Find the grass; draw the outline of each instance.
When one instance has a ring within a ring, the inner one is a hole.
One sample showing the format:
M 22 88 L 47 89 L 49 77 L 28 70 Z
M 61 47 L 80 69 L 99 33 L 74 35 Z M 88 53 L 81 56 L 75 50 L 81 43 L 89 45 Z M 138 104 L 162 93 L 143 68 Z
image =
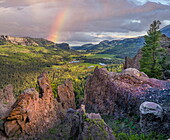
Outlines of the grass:
M 139 123 L 139 117 L 137 116 L 135 116 L 124 118 L 115 119 L 114 116 L 110 116 L 104 115 L 102 117 L 108 125 L 112 128 L 114 136 L 116 137 L 116 140 L 166 140 L 170 137 L 169 136 L 162 134 L 158 134 L 155 132 L 151 132 L 147 134 L 145 134 L 141 133 Z

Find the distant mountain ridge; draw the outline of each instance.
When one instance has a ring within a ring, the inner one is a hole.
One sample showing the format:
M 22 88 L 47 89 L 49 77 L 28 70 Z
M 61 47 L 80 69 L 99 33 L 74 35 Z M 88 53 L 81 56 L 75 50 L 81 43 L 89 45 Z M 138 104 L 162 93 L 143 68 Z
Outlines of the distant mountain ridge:
M 161 33 L 164 34 L 168 37 L 170 37 L 170 25 L 169 25 L 167 26 L 166 26 L 159 31 L 163 32 Z
M 144 42 L 144 37 L 140 37 L 136 38 L 129 38 L 121 40 L 114 40 L 110 41 L 106 40 L 103 41 L 98 44 L 92 45 L 94 44 L 86 44 L 79 47 L 72 47 L 72 49 L 77 50 L 82 50 L 91 53 L 108 54 L 112 54 L 119 58 L 123 58 L 128 55 L 129 56 L 134 56 L 141 47 L 143 46 Z
M 129 38 L 121 40 L 114 40 L 110 41 L 106 40 L 103 41 L 98 44 L 87 44 L 77 47 L 72 47 L 72 49 L 79 51 L 84 51 L 93 53 L 106 54 L 112 54 L 119 58 L 123 58 L 127 56 L 132 57 L 133 57 L 137 54 L 138 50 L 142 48 L 144 44 L 144 37 L 142 36 L 143 37 Z M 159 30 L 168 37 L 170 37 L 170 25 L 169 25 Z

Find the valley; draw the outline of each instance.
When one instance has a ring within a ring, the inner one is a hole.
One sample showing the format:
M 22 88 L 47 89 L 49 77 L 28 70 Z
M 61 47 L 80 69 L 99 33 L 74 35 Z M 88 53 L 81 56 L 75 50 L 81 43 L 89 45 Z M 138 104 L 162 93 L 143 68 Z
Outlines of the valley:
M 32 133 L 39 133 L 36 131 L 47 131 L 39 136 L 37 136 L 45 139 L 51 137 L 55 139 L 60 138 L 77 138 L 77 132 L 73 136 L 64 133 L 68 130 L 64 126 L 70 124 L 68 128 L 70 132 L 76 129 L 79 133 L 85 137 L 101 137 L 114 140 L 116 136 L 116 140 L 131 139 L 138 140 L 153 139 L 164 140 L 170 137 L 166 135 L 167 127 L 165 126 L 166 118 L 169 114 L 168 110 L 165 117 L 161 123 L 164 126 L 161 134 L 153 131 L 146 135 L 141 132 L 139 121 L 142 118 L 139 115 L 138 109 L 141 103 L 146 100 L 153 102 L 159 101 L 164 109 L 169 109 L 167 103 L 169 100 L 169 81 L 158 80 L 150 78 L 145 74 L 129 66 L 129 69 L 123 71 L 125 57 L 130 57 L 130 61 L 134 61 L 133 65 L 136 61 L 134 57 L 144 44 L 144 38 L 140 37 L 120 40 L 103 41 L 95 45 L 89 44 L 78 47 L 69 47 L 68 43 L 56 44 L 47 40 L 27 37 L 25 38 L 20 38 L 5 36 L 1 36 L 0 41 L 0 89 L 3 89 L 2 93 L 9 93 L 5 87 L 10 84 L 12 84 L 14 88 L 13 92 L 16 99 L 18 99 L 17 104 L 11 115 L 4 120 L 0 120 L 1 122 L 5 121 L 5 131 L 9 137 L 15 136 L 15 133 L 23 134 L 33 127 L 35 131 L 29 131 Z M 33 112 L 37 112 L 36 116 L 44 115 L 42 121 L 35 119 L 37 121 L 29 120 L 30 114 L 26 112 L 27 117 L 25 118 L 25 114 L 21 111 L 28 108 Z M 15 122 L 15 129 L 11 131 L 8 127 L 13 124 L 12 116 L 17 118 L 13 119 L 21 123 L 22 128 L 18 128 L 18 124 Z M 53 126 L 48 120 L 54 121 L 59 120 L 64 122 L 59 125 Z M 168 36 L 170 28 L 168 26 L 161 30 Z M 169 40 L 168 42 L 166 37 L 162 42 L 164 48 L 164 45 L 168 49 Z M 41 125 L 49 124 L 48 131 L 41 126 Z M 7 107 L 8 103 L 5 99 L 2 104 Z M 34 123 L 39 125 L 40 127 L 36 129 L 34 127 Z M 38 110 L 33 110 L 37 108 L 31 106 L 31 105 L 39 106 Z M 94 135 L 89 132 L 89 130 L 95 130 Z M 81 105 L 85 104 L 88 114 L 84 109 L 85 107 Z M 25 119 L 21 119 L 16 115 L 20 115 Z M 73 108 L 78 110 L 71 110 L 69 104 Z M 63 116 L 66 115 L 66 120 L 63 121 Z M 84 126 L 81 131 L 81 127 L 76 125 L 82 125 Z M 57 108 L 58 110 L 51 110 L 51 108 Z M 76 124 L 72 123 L 78 118 Z M 67 81 L 72 80 L 72 85 Z M 155 94 L 153 99 L 151 93 Z M 45 107 L 46 112 L 42 112 Z M 68 92 L 66 96 L 64 92 Z M 70 98 L 74 98 L 73 102 Z M 19 114 L 16 110 L 20 110 Z M 72 93 L 76 94 L 73 97 Z M 49 118 L 46 120 L 46 115 Z

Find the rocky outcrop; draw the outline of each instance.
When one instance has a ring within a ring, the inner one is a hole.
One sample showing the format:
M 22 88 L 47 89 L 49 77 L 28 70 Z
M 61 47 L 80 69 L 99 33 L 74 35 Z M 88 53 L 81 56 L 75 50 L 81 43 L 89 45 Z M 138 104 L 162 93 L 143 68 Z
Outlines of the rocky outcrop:
M 138 109 L 141 103 L 148 98 L 154 100 L 159 98 L 159 94 L 153 94 L 157 97 L 152 98 L 149 93 L 151 93 L 157 91 L 157 93 L 161 92 L 161 93 L 165 91 L 165 89 L 168 90 L 169 88 L 170 83 L 167 81 L 158 80 L 153 78 L 148 78 L 148 76 L 142 72 L 140 72 L 136 69 L 132 68 L 128 69 L 125 70 L 121 73 L 108 72 L 105 68 L 97 68 L 94 70 L 94 74 L 87 79 L 85 87 L 85 101 L 84 101 L 86 105 L 88 110 L 101 113 L 101 114 L 108 115 L 110 114 L 121 115 L 125 113 L 128 114 L 134 113 L 138 113 Z M 167 94 L 169 94 L 168 91 Z M 166 96 L 165 94 L 164 97 Z
M 71 109 L 68 110 L 67 113 L 65 120 L 59 125 L 52 129 L 53 130 L 49 137 L 52 139 L 62 139 L 67 140 L 71 139 L 78 140 L 88 140 L 86 139 L 95 140 L 115 140 L 115 138 L 110 127 L 102 120 L 100 114 L 91 113 L 91 114 L 86 113 L 84 109 L 84 105 L 82 105 L 80 109 L 77 110 Z M 47 138 L 47 133 L 46 136 L 42 137 L 45 139 Z
M 53 126 L 55 123 L 60 121 L 61 117 L 63 117 L 63 112 L 62 114 L 63 109 L 60 103 L 58 103 L 54 97 L 50 83 L 45 72 L 42 75 L 38 77 L 38 82 L 40 89 L 39 88 L 40 91 L 38 92 L 33 88 L 25 90 L 18 98 L 14 105 L 12 110 L 9 116 L 6 117 L 4 125 L 6 135 L 9 137 L 18 136 L 23 136 L 25 135 L 30 136 L 34 136 L 37 134 L 42 133 Z
M 58 95 L 57 100 L 61 103 L 63 108 L 66 109 L 67 109 L 71 108 L 76 109 L 75 100 L 74 90 L 73 88 L 72 81 L 68 80 L 66 80 L 64 84 L 59 86 L 58 87 Z
M 164 106 L 163 109 L 160 105 L 153 102 L 149 102 L 145 101 L 145 102 L 141 104 L 139 109 L 140 111 L 140 125 L 141 129 L 144 133 L 152 131 L 154 132 L 163 133 L 167 134 L 169 132 L 170 128 L 170 115 L 167 111 L 166 113 Z M 170 110 L 170 107 L 167 102 L 167 106 L 165 107 L 169 107 Z
M 139 70 L 140 69 L 140 65 L 139 61 L 142 57 L 142 52 L 140 49 L 137 54 L 136 53 L 135 57 L 131 58 L 129 57 L 125 57 L 124 69 L 131 68 L 135 68 Z
M 13 94 L 13 86 L 11 85 L 7 85 L 5 88 L 0 90 L 0 119 L 1 119 L 7 116 L 7 114 L 8 116 L 11 110 L 11 107 L 15 102 L 16 101 Z
M 31 46 L 45 46 L 54 45 L 54 43 L 50 41 L 40 38 L 23 37 L 14 37 L 1 35 L 0 40 L 0 44 L 4 45 L 5 44 L 10 44 L 8 43 L 16 45 Z

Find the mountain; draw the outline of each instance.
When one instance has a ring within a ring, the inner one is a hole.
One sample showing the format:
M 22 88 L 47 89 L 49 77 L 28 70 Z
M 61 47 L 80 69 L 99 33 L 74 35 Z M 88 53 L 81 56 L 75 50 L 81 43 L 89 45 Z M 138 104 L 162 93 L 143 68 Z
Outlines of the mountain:
M 24 37 L 17 37 L 7 36 L 1 35 L 0 38 L 0 45 L 12 44 L 16 45 L 29 46 L 48 46 L 56 44 L 52 42 L 42 38 L 38 38 Z
M 103 41 L 98 44 L 92 45 L 94 44 L 86 44 L 79 47 L 72 47 L 72 49 L 77 50 L 83 50 L 89 53 L 93 53 L 104 54 L 111 54 L 116 55 L 116 57 L 120 58 L 124 58 L 126 56 L 134 56 L 141 47 L 142 47 L 144 43 L 144 39 L 143 37 L 139 37 L 137 38 L 131 38 L 120 40 L 114 40 L 110 41 L 106 40 Z
M 77 47 L 72 47 L 73 50 L 81 51 L 85 51 L 89 53 L 107 54 L 111 54 L 115 55 L 115 57 L 119 58 L 123 58 L 127 56 L 129 57 L 133 57 L 137 54 L 138 50 L 142 48 L 144 44 L 144 37 L 137 37 L 135 38 L 129 38 L 121 40 L 114 40 L 110 41 L 106 40 L 103 41 L 98 44 L 87 44 Z M 170 25 L 169 25 L 159 30 L 168 37 L 170 37 Z
M 170 37 L 170 25 L 169 25 L 167 26 L 166 26 L 159 31 L 163 32 L 161 33 L 164 34 L 168 37 Z
M 100 52 L 100 54 L 112 54 L 116 55 L 117 58 L 123 58 L 127 56 L 131 57 L 136 55 L 136 54 L 141 47 L 142 49 L 144 42 L 144 38 L 142 37 L 138 37 L 140 38 L 132 38 L 116 41 L 115 40 L 110 42 L 109 45 L 113 46 L 108 49 L 104 51 Z

